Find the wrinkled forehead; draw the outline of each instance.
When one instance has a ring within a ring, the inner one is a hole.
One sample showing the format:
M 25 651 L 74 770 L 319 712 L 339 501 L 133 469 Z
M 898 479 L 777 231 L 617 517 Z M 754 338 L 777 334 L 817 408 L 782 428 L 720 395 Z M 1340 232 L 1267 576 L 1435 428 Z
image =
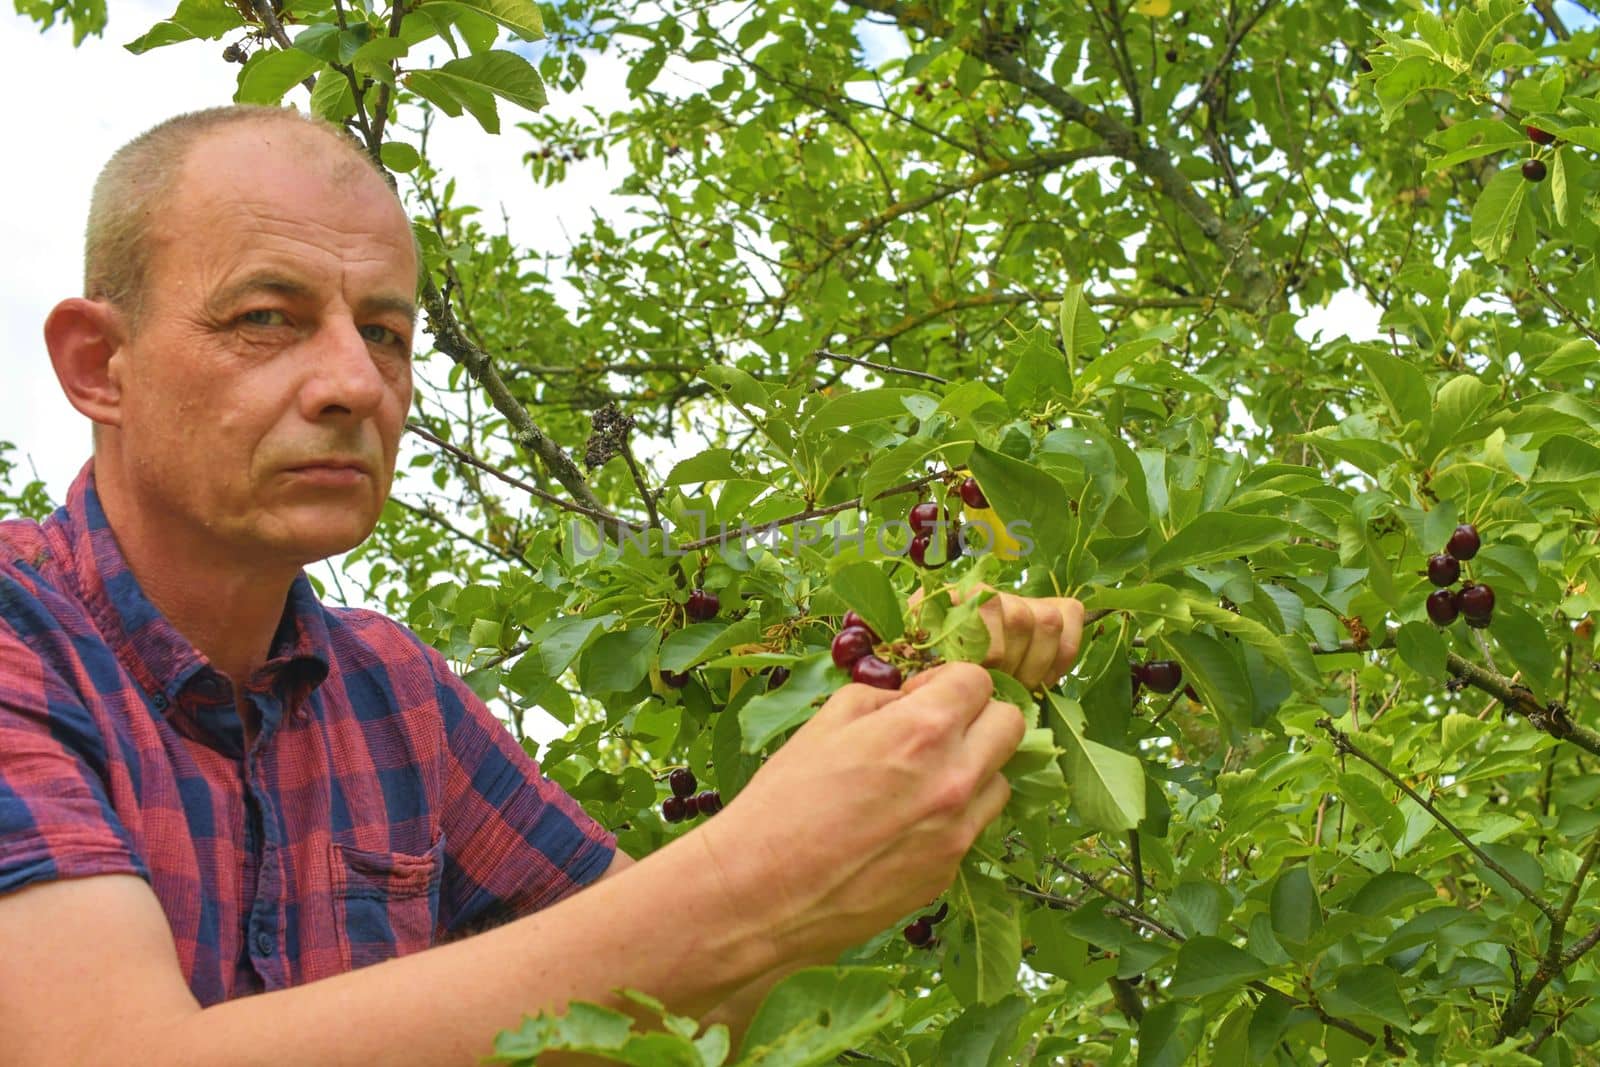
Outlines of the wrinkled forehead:
M 219 254 L 231 259 L 268 233 L 302 237 L 333 252 L 366 262 L 390 261 L 395 272 L 415 276 L 416 262 L 410 221 L 393 190 L 354 150 L 325 132 L 277 121 L 224 129 L 194 145 L 186 157 L 163 213 L 152 228 L 157 258 L 181 266 L 186 257 Z

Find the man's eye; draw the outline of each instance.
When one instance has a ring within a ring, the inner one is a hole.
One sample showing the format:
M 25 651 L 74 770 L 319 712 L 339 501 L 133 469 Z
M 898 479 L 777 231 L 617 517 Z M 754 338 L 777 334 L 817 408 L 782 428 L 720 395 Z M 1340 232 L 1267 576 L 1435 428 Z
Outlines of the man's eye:
M 395 331 L 380 325 L 366 325 L 361 328 L 362 335 L 367 340 L 376 344 L 400 344 L 404 341 Z
M 240 316 L 241 321 L 245 321 L 251 324 L 264 326 L 281 324 L 284 319 L 284 313 L 276 309 L 254 309 Z

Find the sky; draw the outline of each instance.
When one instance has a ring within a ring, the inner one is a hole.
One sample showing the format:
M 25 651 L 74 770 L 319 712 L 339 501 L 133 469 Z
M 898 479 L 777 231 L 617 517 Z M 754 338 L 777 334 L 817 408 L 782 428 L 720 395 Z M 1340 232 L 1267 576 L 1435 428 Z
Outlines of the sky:
M 89 455 L 89 423 L 66 402 L 50 369 L 42 338 L 43 322 L 56 301 L 81 293 L 82 237 L 93 180 L 114 149 L 157 122 L 181 112 L 232 101 L 238 67 L 220 59 L 223 42 L 186 42 L 137 57 L 121 47 L 172 12 L 174 0 L 116 0 L 105 36 L 72 48 L 70 29 L 59 25 L 43 35 L 33 22 L 0 9 L 0 93 L 17 102 L 49 94 L 50 107 L 17 107 L 8 112 L 7 143 L 31 147 L 36 160 L 15 157 L 2 180 L 11 210 L 0 213 L 0 247 L 8 252 L 7 284 L 0 296 L 0 438 L 18 446 L 12 458 L 34 467 L 57 502 Z M 436 122 L 430 135 L 430 154 L 449 162 L 461 202 L 481 206 L 486 227 L 498 224 L 503 204 L 515 241 L 553 251 L 587 228 L 591 210 L 619 219 L 625 206 L 607 194 L 622 179 L 614 164 L 595 157 L 570 166 L 568 180 L 552 190 L 534 185 L 519 162 L 529 138 L 514 129 L 517 108 L 501 102 L 502 136 L 486 135 L 470 117 Z M 583 105 L 612 109 L 626 101 L 622 65 L 607 56 L 594 59 Z M 551 89 L 551 109 L 559 112 L 580 106 Z M 305 92 L 289 97 L 303 106 Z

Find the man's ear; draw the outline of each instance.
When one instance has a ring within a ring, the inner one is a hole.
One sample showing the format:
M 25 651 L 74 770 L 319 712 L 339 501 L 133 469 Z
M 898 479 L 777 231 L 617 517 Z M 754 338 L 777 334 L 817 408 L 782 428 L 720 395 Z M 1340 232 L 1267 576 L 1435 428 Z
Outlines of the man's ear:
M 68 400 L 77 410 L 97 424 L 120 427 L 122 393 L 120 360 L 116 359 L 126 342 L 125 319 L 118 310 L 107 302 L 76 297 L 63 300 L 52 309 L 44 328 L 45 340 L 57 378 Z

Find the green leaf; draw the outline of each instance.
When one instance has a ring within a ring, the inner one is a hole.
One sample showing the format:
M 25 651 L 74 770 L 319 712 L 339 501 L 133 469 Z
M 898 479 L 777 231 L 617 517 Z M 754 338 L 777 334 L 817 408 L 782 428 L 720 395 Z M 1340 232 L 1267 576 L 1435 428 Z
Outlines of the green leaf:
M 1292 945 L 1306 945 L 1321 929 L 1324 921 L 1317 891 L 1306 865 L 1301 864 L 1290 868 L 1281 875 L 1274 884 L 1270 902 L 1270 912 L 1273 931 L 1279 939 Z
M 194 39 L 217 39 L 230 30 L 242 27 L 244 23 L 237 9 L 227 0 L 181 0 L 172 16 L 168 19 L 158 23 L 140 37 L 124 46 L 130 53 L 139 54 L 159 47 Z
M 1369 346 L 1362 346 L 1357 350 L 1369 376 L 1390 413 L 1396 432 L 1406 432 L 1411 423 L 1419 423 L 1425 433 L 1431 421 L 1432 401 L 1426 380 L 1419 369 L 1406 361 L 1379 351 Z
M 829 967 L 803 969 L 780 982 L 767 995 L 750 1023 L 736 1067 L 806 1067 L 827 1063 L 846 1050 L 860 1044 L 900 1017 L 905 1002 L 895 993 L 893 973 L 881 969 Z
M 323 61 L 303 51 L 291 48 L 284 50 L 271 50 L 259 52 L 252 56 L 241 75 L 238 89 L 234 98 L 236 103 L 247 103 L 276 105 L 291 88 L 314 75 L 324 67 Z
M 435 10 L 441 10 L 459 18 L 460 11 L 470 11 L 487 17 L 525 40 L 530 42 L 542 39 L 545 35 L 541 15 L 537 5 L 533 0 L 428 0 L 428 8 Z
M 641 627 L 603 634 L 585 649 L 578 667 L 578 685 L 584 693 L 593 695 L 629 691 L 643 682 L 655 657 L 660 635 L 654 627 Z
M 1402 1030 L 1410 1030 L 1411 1021 L 1399 988 L 1396 973 L 1388 967 L 1372 964 L 1339 971 L 1332 988 L 1321 993 L 1322 1006 L 1335 1017 L 1367 1016 Z
M 743 736 L 742 751 L 748 754 L 760 752 L 778 735 L 811 718 L 813 704 L 845 684 L 847 676 L 833 664 L 830 652 L 823 651 L 794 663 L 789 680 L 779 688 L 752 698 L 738 713 Z
M 890 419 L 905 417 L 908 413 L 904 402 L 909 399 L 924 398 L 936 402 L 937 398 L 928 393 L 916 390 L 886 387 L 845 393 L 830 398 L 822 403 L 805 423 L 803 433 L 814 436 L 836 429 Z
M 1065 347 L 1069 373 L 1073 381 L 1077 380 L 1079 360 L 1102 343 L 1105 336 L 1104 330 L 1084 294 L 1082 283 L 1069 286 L 1063 295 L 1058 316 L 1062 340 Z
M 1016 1042 L 1019 1025 L 1031 1002 L 1023 996 L 1013 994 L 991 1005 L 977 1004 L 967 1008 L 947 1026 L 939 1043 L 936 1067 L 1006 1067 L 1010 1062 L 1011 1046 Z
M 1437 679 L 1445 677 L 1448 651 L 1443 637 L 1435 626 L 1428 622 L 1413 621 L 1403 624 L 1396 633 L 1395 640 L 1396 647 L 1404 662 L 1423 677 Z
M 537 650 L 545 671 L 552 678 L 559 677 L 595 635 L 619 620 L 619 616 L 611 614 L 594 617 L 571 616 L 553 619 L 539 626 L 529 637 L 531 645 Z
M 1024 536 L 1033 542 L 1039 559 L 1030 561 L 1052 566 L 1069 543 L 1072 522 L 1065 490 L 1061 483 L 1032 465 L 980 446 L 975 446 L 969 459 L 971 469 L 991 507 L 1014 536 L 1025 545 Z
M 858 562 L 847 565 L 834 574 L 830 583 L 833 589 L 846 604 L 860 615 L 883 641 L 894 641 L 904 632 L 901 598 L 880 566 L 870 562 Z
M 667 486 L 673 486 L 718 481 L 741 477 L 742 473 L 736 461 L 737 453 L 728 448 L 714 448 L 704 450 L 677 463 L 663 484 Z
M 1163 618 L 1183 627 L 1188 627 L 1192 621 L 1186 600 L 1171 587 L 1159 583 L 1148 582 L 1137 585 L 1092 590 L 1080 595 L 1087 611 L 1127 611 L 1141 622 L 1147 621 L 1147 617 Z
M 1285 520 L 1263 515 L 1247 515 L 1228 512 L 1207 512 L 1201 514 L 1182 528 L 1151 555 L 1150 562 L 1151 574 L 1157 576 L 1186 567 L 1248 555 L 1252 552 L 1284 541 L 1289 535 L 1291 527 Z
M 946 979 L 957 1000 L 963 1004 L 995 1003 L 1016 991 L 1021 957 L 1021 928 L 1016 898 L 1003 883 L 978 873 L 970 856 L 962 865 L 949 894 L 955 923 L 945 928 L 944 970 Z
M 1584 482 L 1592 480 L 1600 470 L 1600 447 L 1568 434 L 1558 434 L 1550 438 L 1540 449 L 1535 480 L 1539 482 Z
M 659 664 L 662 670 L 681 672 L 707 658 L 712 650 L 721 644 L 720 639 L 730 627 L 726 622 L 705 622 L 687 625 L 669 634 L 661 643 L 659 655 Z
M 1196 997 L 1226 990 L 1234 990 L 1269 973 L 1270 968 L 1256 957 L 1216 937 L 1198 936 L 1187 940 L 1179 950 L 1177 965 L 1169 992 L 1176 997 Z
M 1145 787 L 1143 766 L 1137 758 L 1083 737 L 1080 726 L 1073 724 L 1072 716 L 1060 706 L 1067 699 L 1051 692 L 1048 699 L 1058 712 L 1052 723 L 1058 742 L 1064 751 L 1065 773 L 1072 790 L 1074 811 L 1088 826 L 1105 831 L 1127 830 L 1137 826 L 1145 815 Z
M 1353 913 L 1370 917 L 1390 916 L 1409 906 L 1435 897 L 1434 887 L 1412 872 L 1388 871 L 1376 875 L 1367 881 L 1349 902 L 1346 909 Z
M 414 147 L 403 142 L 390 142 L 383 143 L 379 154 L 383 164 L 391 170 L 404 173 L 415 169 L 421 162 L 421 156 Z
M 1183 1067 L 1198 1048 L 1205 1031 L 1205 1017 L 1192 1005 L 1166 999 L 1150 1008 L 1139 1022 L 1138 1067 Z
M 502 1032 L 496 1039 L 490 1062 L 531 1065 L 540 1054 L 549 1051 L 571 1052 L 602 1056 L 608 1061 L 643 1067 L 706 1067 L 706 1063 L 693 1041 L 683 1034 L 658 1030 L 641 1033 L 632 1032 L 634 1020 L 626 1014 L 578 1000 L 561 1015 L 541 1014 L 526 1020 L 518 1030 Z
M 543 84 L 536 70 L 521 56 L 502 50 L 493 50 L 448 61 L 439 68 L 411 71 L 405 76 L 409 87 L 453 117 L 459 116 L 463 109 L 470 112 L 488 133 L 499 133 L 499 118 L 493 98 L 497 96 L 530 110 L 541 108 L 546 101 Z
M 1472 242 L 1491 262 L 1505 258 L 1517 236 L 1518 227 L 1529 228 L 1525 215 L 1527 208 L 1526 200 L 1529 184 L 1516 169 L 1508 168 L 1496 173 L 1485 187 L 1473 209 L 1471 223 Z

